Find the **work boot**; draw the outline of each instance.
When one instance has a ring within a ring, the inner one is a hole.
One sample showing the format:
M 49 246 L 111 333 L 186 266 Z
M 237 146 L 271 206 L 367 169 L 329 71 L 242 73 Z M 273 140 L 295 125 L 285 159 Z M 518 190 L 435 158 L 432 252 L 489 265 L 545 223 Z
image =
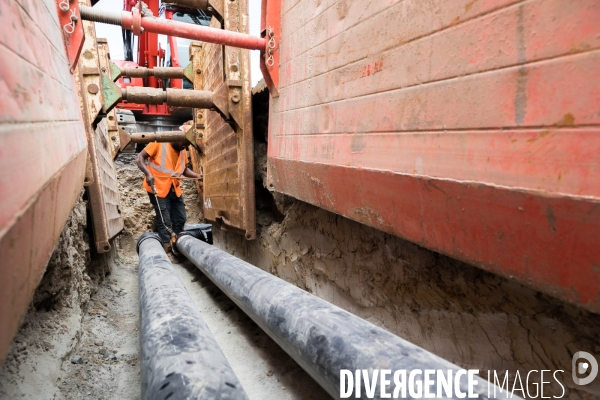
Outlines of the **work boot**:
M 173 252 L 171 243 L 163 243 L 163 248 L 169 259 L 173 264 L 177 264 L 181 262 L 181 258 L 176 256 Z
M 177 251 L 174 245 L 172 243 L 171 252 L 169 253 L 169 257 L 172 262 L 176 264 L 179 264 L 186 260 L 185 256 L 178 252 Z

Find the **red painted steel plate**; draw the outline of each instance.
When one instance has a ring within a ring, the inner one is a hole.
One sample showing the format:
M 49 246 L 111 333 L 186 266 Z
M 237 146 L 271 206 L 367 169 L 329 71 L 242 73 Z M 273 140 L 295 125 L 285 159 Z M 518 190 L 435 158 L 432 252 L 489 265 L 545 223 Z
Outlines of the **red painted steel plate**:
M 77 98 L 77 88 L 73 76 L 69 71 L 69 60 L 63 42 L 54 0 L 20 0 L 0 3 L 0 75 L 2 82 L 0 89 L 0 205 L 0 280 L 4 285 L 0 297 L 0 364 L 3 359 L 25 313 L 66 220 L 82 188 L 87 154 L 87 143 Z
M 73 72 L 77 64 L 78 59 L 82 49 L 85 37 L 80 13 L 78 1 L 62 0 L 55 0 L 58 14 L 59 24 L 61 28 L 67 52 L 67 56 L 70 64 L 70 71 Z
M 600 313 L 600 179 L 600 95 L 600 8 L 596 1 L 565 2 L 560 0 L 432 1 L 425 8 L 419 0 L 361 2 L 336 0 L 282 1 L 279 97 L 271 99 L 269 131 L 268 171 L 271 188 L 507 277 Z

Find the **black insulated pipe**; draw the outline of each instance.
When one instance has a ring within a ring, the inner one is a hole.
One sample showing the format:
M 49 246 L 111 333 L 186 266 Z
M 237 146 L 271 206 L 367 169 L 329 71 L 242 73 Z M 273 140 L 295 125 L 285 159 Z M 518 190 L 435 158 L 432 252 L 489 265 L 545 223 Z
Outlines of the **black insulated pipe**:
M 247 400 L 248 398 L 241 385 L 209 329 L 200 314 L 164 251 L 159 236 L 154 233 L 145 233 L 138 239 L 137 248 L 139 256 L 140 320 L 142 399 L 146 400 L 183 399 L 220 399 Z
M 412 370 L 442 370 L 445 374 L 450 369 L 454 378 L 457 371 L 462 371 L 458 384 L 462 393 L 469 393 L 466 373 L 457 366 L 421 348 L 256 267 L 201 241 L 187 235 L 179 238 L 176 245 L 179 251 L 191 261 L 206 275 L 249 316 L 334 398 L 340 398 L 340 377 L 342 368 L 353 373 L 357 370 L 368 370 L 371 375 L 375 369 L 396 371 L 405 370 L 407 379 Z M 488 397 L 488 382 L 475 376 L 474 393 L 479 394 L 479 399 L 507 399 L 501 390 L 495 397 Z M 433 382 L 429 381 L 430 392 L 437 393 L 437 382 L 434 375 Z M 421 374 L 415 376 L 414 381 L 425 387 L 425 377 Z M 380 382 L 378 378 L 373 398 L 380 398 Z M 392 379 L 386 393 L 392 393 L 395 387 Z M 363 384 L 360 398 L 368 398 Z M 465 398 L 452 396 L 442 398 Z

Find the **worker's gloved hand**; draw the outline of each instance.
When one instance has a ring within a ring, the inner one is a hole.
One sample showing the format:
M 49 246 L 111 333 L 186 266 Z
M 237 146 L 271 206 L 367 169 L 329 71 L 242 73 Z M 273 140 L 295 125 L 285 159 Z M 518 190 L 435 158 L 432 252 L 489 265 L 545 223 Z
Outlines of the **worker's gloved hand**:
M 146 175 L 146 180 L 148 184 L 150 187 L 154 187 L 155 180 L 153 176 L 151 174 L 147 174 L 149 175 Z

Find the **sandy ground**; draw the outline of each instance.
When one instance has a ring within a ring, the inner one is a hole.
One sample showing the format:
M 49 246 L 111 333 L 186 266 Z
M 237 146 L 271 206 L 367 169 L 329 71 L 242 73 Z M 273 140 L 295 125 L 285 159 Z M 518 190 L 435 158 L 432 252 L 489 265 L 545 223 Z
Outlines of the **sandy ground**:
M 141 399 L 139 348 L 138 256 L 135 252 L 135 243 L 140 234 L 153 228 L 155 217 L 146 194 L 141 187 L 141 175 L 133 161 L 133 155 L 123 154 L 117 163 L 121 196 L 121 207 L 125 222 L 125 230 L 116 241 L 116 251 L 104 256 L 95 255 L 90 248 L 84 198 L 76 205 L 23 325 L 0 372 L 0 399 Z M 262 400 L 325 399 L 329 397 L 303 370 L 227 297 L 190 263 L 186 262 L 176 269 L 251 399 Z M 201 213 L 194 185 L 185 182 L 184 189 L 189 224 L 200 223 Z
M 310 400 L 331 399 L 328 395 L 314 380 L 215 285 L 190 262 L 186 261 L 180 265 L 175 265 L 176 270 L 233 369 L 250 399 Z
M 257 219 L 260 225 L 257 241 L 247 241 L 234 233 L 216 230 L 213 234 L 216 246 L 361 317 L 464 368 L 479 369 L 486 378 L 488 370 L 508 371 L 512 380 L 517 370 L 524 376 L 531 370 L 564 370 L 562 377 L 567 391 L 565 399 L 600 399 L 600 380 L 588 386 L 576 386 L 571 379 L 571 363 L 573 354 L 580 350 L 600 355 L 600 316 L 560 301 L 514 282 L 452 259 L 305 203 L 287 199 L 287 205 L 279 205 L 281 211 L 268 213 L 265 204 Z M 546 393 L 559 396 L 563 390 L 555 381 Z
M 54 399 L 141 399 L 140 369 L 138 356 L 139 352 L 139 311 L 137 265 L 137 254 L 124 251 L 118 259 L 109 279 L 102 285 L 92 299 L 87 313 L 83 318 L 81 338 L 72 353 L 73 357 L 81 356 L 84 364 L 73 364 L 69 358 L 62 363 L 60 376 L 57 380 L 58 391 Z M 217 287 L 188 261 L 174 267 L 175 268 L 251 400 L 314 400 L 331 398 L 304 371 Z M 106 360 L 108 352 L 115 354 L 115 360 Z
M 82 323 L 92 299 L 113 264 L 114 251 L 99 257 L 89 246 L 89 227 L 87 222 L 85 197 L 83 191 L 81 196 L 70 214 L 25 318 L 10 350 L 9 354 L 0 371 L 0 398 L 5 399 L 25 398 L 30 399 L 45 399 L 60 398 L 58 384 L 64 374 L 62 367 L 71 357 L 73 352 L 79 344 L 83 333 Z
M 139 313 L 137 269 L 137 256 L 133 254 L 125 254 L 117 258 L 111 274 L 106 281 L 102 283 L 90 302 L 87 312 L 83 318 L 81 329 L 81 337 L 71 356 L 63 362 L 61 369 L 62 373 L 57 382 L 59 390 L 55 398 L 60 399 L 141 399 L 140 371 L 138 358 L 139 350 L 138 339 Z M 73 364 L 71 359 L 78 356 L 82 358 L 83 364 Z M 108 359 L 112 352 L 114 359 Z

